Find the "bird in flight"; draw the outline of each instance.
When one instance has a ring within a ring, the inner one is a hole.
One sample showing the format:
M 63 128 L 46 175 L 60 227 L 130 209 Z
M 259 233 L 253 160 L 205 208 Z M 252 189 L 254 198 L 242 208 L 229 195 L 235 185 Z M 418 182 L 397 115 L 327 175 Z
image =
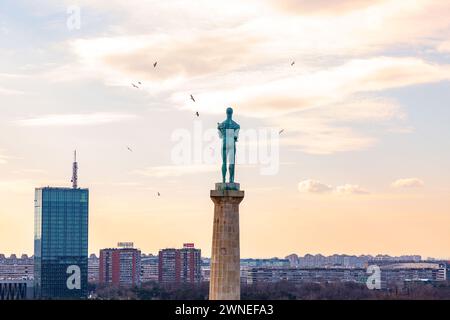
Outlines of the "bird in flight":
M 199 112 L 197 110 L 196 115 L 198 118 L 199 116 Z
M 284 129 L 281 129 L 279 132 L 279 134 L 283 133 L 284 131 Z
M 153 67 L 155 68 L 158 62 L 156 62 L 158 61 L 154 62 Z
M 132 82 L 132 86 L 135 88 L 139 89 L 139 87 L 133 83 Z
M 190 97 L 193 102 L 196 102 L 192 94 L 191 93 Z
M 130 152 L 134 152 L 133 151 L 128 145 L 127 148 Z
M 292 61 L 291 65 L 292 67 L 295 63 L 295 61 Z
M 138 84 L 141 85 L 142 84 L 139 80 Z
M 160 192 L 157 192 L 157 195 L 160 196 Z

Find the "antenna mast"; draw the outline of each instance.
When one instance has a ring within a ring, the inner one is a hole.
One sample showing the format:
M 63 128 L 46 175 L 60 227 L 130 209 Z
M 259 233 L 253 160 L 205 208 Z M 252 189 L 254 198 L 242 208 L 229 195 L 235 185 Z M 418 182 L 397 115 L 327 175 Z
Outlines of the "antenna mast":
M 73 166 L 72 181 L 71 179 L 73 189 L 77 189 L 78 187 L 78 164 L 76 158 L 76 149 L 74 152 L 74 159 Z

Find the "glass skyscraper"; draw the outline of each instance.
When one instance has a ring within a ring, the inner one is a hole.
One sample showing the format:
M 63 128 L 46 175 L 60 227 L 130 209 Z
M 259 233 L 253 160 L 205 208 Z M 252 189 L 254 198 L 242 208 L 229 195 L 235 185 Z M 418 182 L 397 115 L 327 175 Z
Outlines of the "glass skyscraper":
M 47 299 L 85 299 L 87 295 L 88 251 L 88 222 L 89 190 L 76 188 L 58 188 L 47 187 L 35 189 L 35 206 L 34 254 L 35 264 L 34 274 L 35 280 L 35 292 L 36 298 Z

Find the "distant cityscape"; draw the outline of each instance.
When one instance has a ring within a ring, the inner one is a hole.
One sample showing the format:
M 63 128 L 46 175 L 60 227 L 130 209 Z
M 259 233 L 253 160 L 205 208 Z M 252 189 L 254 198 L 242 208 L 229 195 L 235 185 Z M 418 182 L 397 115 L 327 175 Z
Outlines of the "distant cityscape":
M 403 286 L 411 282 L 432 283 L 450 280 L 450 261 L 438 260 L 431 258 L 424 259 L 419 255 L 390 256 L 386 255 L 363 255 L 359 256 L 340 254 L 336 254 L 329 256 L 307 254 L 303 256 L 292 254 L 284 258 L 253 259 L 249 258 L 240 260 L 241 285 L 249 285 L 263 283 L 291 282 L 296 284 L 312 282 L 317 283 L 351 282 L 364 284 L 368 279 L 367 266 L 372 265 L 379 265 L 382 271 L 382 289 L 388 289 L 394 286 Z M 201 257 L 201 250 L 195 247 L 194 243 L 185 243 L 181 249 L 169 248 L 161 249 L 157 255 L 141 253 L 139 249 L 134 248 L 132 243 L 119 243 L 116 248 L 107 248 L 100 250 L 99 255 L 91 254 L 88 259 L 88 280 L 89 284 L 123 287 L 138 287 L 147 282 L 156 282 L 161 284 L 184 285 L 197 285 L 203 282 L 208 282 L 210 274 L 210 258 Z M 32 299 L 34 295 L 34 275 L 35 263 L 34 256 L 30 257 L 23 253 L 20 257 L 14 254 L 8 257 L 0 253 L 0 283 L 3 287 L 0 296 L 3 300 L 15 293 L 17 297 Z M 7 283 L 13 292 L 7 295 L 6 285 Z M 90 296 L 95 293 L 89 292 Z
M 138 288 L 148 283 L 156 283 L 161 286 L 190 286 L 194 288 L 210 282 L 212 260 L 201 256 L 201 249 L 195 247 L 195 243 L 185 243 L 181 248 L 166 248 L 159 250 L 157 255 L 143 253 L 135 247 L 133 242 L 121 242 L 115 247 L 101 249 L 98 255 L 94 254 L 88 255 L 89 189 L 78 188 L 78 166 L 75 155 L 73 165 L 72 188 L 43 187 L 35 189 L 34 214 L 34 255 L 30 257 L 24 254 L 19 257 L 13 254 L 8 257 L 0 253 L 0 300 L 31 299 L 95 299 L 98 295 L 98 288 Z M 423 259 L 418 255 L 410 255 L 395 257 L 384 255 L 334 255 L 328 256 L 307 254 L 303 256 L 292 254 L 284 258 L 252 259 L 240 259 L 240 269 L 237 274 L 237 282 L 242 286 L 256 286 L 260 284 L 290 283 L 295 285 L 307 283 L 323 284 L 336 283 L 353 283 L 365 285 L 370 275 L 367 268 L 375 265 L 380 269 L 379 290 L 388 290 L 414 283 L 429 283 L 434 284 L 448 281 L 450 277 L 450 262 L 431 258 Z

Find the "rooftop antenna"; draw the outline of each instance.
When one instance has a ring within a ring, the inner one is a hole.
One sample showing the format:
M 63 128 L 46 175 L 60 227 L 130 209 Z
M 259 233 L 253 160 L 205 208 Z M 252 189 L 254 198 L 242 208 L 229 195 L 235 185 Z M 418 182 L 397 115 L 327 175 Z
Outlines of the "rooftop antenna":
M 72 178 L 71 183 L 72 181 L 72 187 L 73 189 L 77 189 L 78 187 L 78 164 L 76 158 L 76 149 L 74 152 L 74 156 L 73 169 Z

